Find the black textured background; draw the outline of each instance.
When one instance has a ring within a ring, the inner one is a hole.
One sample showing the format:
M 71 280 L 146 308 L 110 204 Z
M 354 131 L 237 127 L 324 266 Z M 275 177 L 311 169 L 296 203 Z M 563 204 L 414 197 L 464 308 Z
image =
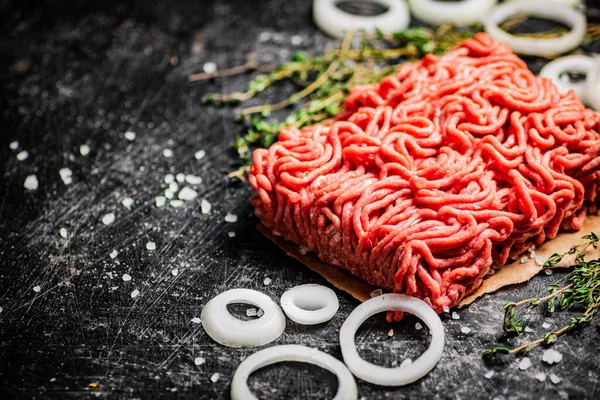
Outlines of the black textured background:
M 210 61 L 222 68 L 242 64 L 251 52 L 263 63 L 275 64 L 299 49 L 314 52 L 337 43 L 321 35 L 312 24 L 310 1 L 97 1 L 65 1 L 23 2 L 0 0 L 0 348 L 0 392 L 10 398 L 228 398 L 230 378 L 241 360 L 256 350 L 229 349 L 215 344 L 192 319 L 199 316 L 203 305 L 216 294 L 234 287 L 256 288 L 277 300 L 288 287 L 308 282 L 325 283 L 321 278 L 286 256 L 257 233 L 249 204 L 250 191 L 245 184 L 225 178 L 235 158 L 228 145 L 244 129 L 233 121 L 237 109 L 202 106 L 199 101 L 206 92 L 240 90 L 250 77 L 244 76 L 190 84 L 186 77 Z M 481 359 L 482 350 L 502 342 L 500 306 L 505 302 L 541 293 L 548 284 L 562 281 L 566 275 L 555 273 L 488 297 L 459 312 L 460 320 L 443 319 L 447 334 L 445 354 L 433 372 L 415 384 L 393 390 L 358 381 L 359 395 L 365 398 L 599 399 L 599 335 L 598 323 L 562 339 L 554 347 L 565 356 L 559 365 L 549 366 L 541 362 L 543 348 L 530 353 L 534 365 L 525 372 L 518 369 L 519 358 L 508 357 L 489 364 Z M 262 369 L 250 378 L 251 389 L 261 398 L 331 398 L 336 391 L 336 378 L 316 367 L 287 363 Z M 428 343 L 426 333 L 414 329 L 414 317 L 394 326 L 394 339 L 387 338 L 389 328 L 381 315 L 367 320 L 357 335 L 360 352 L 367 360 L 389 367 L 423 352 Z M 339 291 L 340 311 L 332 321 L 315 327 L 302 327 L 289 321 L 285 333 L 272 344 L 295 343 L 316 347 L 341 359 L 336 330 L 358 302 Z M 181 208 L 155 207 L 153 198 L 165 191 L 164 175 L 180 172 L 202 176 L 198 199 Z M 536 310 L 526 313 L 524 323 L 540 334 L 544 320 L 556 327 L 569 316 Z M 537 372 L 554 373 L 563 379 L 558 385 L 534 379 Z M 23 180 L 34 173 L 41 183 L 37 191 L 24 191 Z M 8 144 L 16 140 L 30 156 L 19 162 Z M 64 185 L 57 172 L 65 166 L 73 170 L 73 184 Z M 204 197 L 214 205 L 210 215 L 201 215 L 198 203 Z M 293 87 L 267 91 L 266 98 L 282 98 Z M 108 212 L 115 212 L 116 221 L 107 227 L 99 221 Z M 120 200 L 127 195 L 136 201 L 130 211 L 122 206 Z M 222 220 L 229 211 L 240 217 L 233 225 Z M 91 153 L 83 157 L 78 150 L 82 144 L 90 145 Z M 134 142 L 123 138 L 128 129 L 137 132 Z M 530 59 L 532 69 L 537 72 L 544 61 Z M 208 155 L 199 162 L 194 153 L 203 148 Z M 157 251 L 147 251 L 144 244 L 156 241 Z M 168 147 L 175 155 L 166 159 L 161 152 Z M 203 357 L 207 363 L 196 367 L 194 358 Z M 58 234 L 63 226 L 69 232 L 66 240 Z M 221 378 L 214 384 L 209 378 L 217 371 Z M 125 272 L 133 277 L 129 283 L 120 278 Z M 120 254 L 113 260 L 109 255 L 115 248 Z M 496 371 L 490 380 L 483 376 L 490 370 Z M 469 334 L 460 333 L 463 326 L 473 329 Z M 135 288 L 141 293 L 134 299 L 130 295 Z M 266 277 L 273 279 L 269 286 L 262 284 Z M 297 34 L 302 43 L 291 44 Z

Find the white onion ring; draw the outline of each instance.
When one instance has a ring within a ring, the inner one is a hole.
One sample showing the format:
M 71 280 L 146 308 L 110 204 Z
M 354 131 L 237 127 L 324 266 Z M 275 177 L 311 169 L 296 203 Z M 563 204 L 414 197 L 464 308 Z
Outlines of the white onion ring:
M 202 311 L 201 316 L 202 325 L 207 334 L 218 343 L 225 346 L 237 348 L 242 347 L 255 347 L 265 345 L 276 339 L 283 333 L 286 323 L 283 313 L 277 304 L 266 295 L 257 291 L 248 289 L 232 289 L 218 295 L 209 301 Z M 250 304 L 260 308 L 264 311 L 264 315 L 257 319 L 246 321 L 239 320 L 230 314 L 226 306 L 232 303 Z
M 583 0 L 548 0 L 548 2 L 562 4 L 573 7 L 577 6 L 583 3 Z M 507 0 L 510 2 L 517 2 L 515 1 L 521 2 L 525 2 L 540 1 L 538 0 Z
M 250 390 L 247 384 L 248 377 L 255 371 L 263 367 L 277 363 L 287 361 L 301 362 L 316 365 L 333 373 L 338 377 L 338 389 L 334 400 L 354 400 L 358 398 L 357 389 L 355 381 L 352 375 L 343 363 L 331 356 L 317 349 L 299 345 L 280 345 L 261 350 L 251 355 L 242 362 L 238 367 L 233 377 L 231 385 L 231 400 L 238 400 L 257 399 Z
M 421 378 L 433 369 L 441 357 L 444 346 L 444 329 L 440 318 L 426 302 L 416 298 L 399 294 L 386 294 L 368 300 L 358 306 L 345 321 L 340 330 L 340 339 L 341 349 L 344 361 L 352 373 L 357 377 L 371 383 L 384 386 L 402 386 L 413 382 Z M 420 318 L 429 327 L 432 337 L 430 347 L 417 360 L 413 361 L 411 365 L 397 368 L 386 368 L 370 363 L 359 357 L 355 344 L 355 334 L 360 325 L 372 315 L 389 310 L 398 310 L 407 312 Z
M 578 82 L 571 82 L 569 79 L 565 80 L 561 78 L 561 74 L 568 72 L 573 72 L 587 75 L 594 65 L 594 58 L 583 55 L 572 55 L 555 59 L 544 66 L 538 75 L 551 79 L 561 93 L 565 93 L 572 89 L 581 100 L 585 102 L 585 97 L 586 79 Z
M 468 25 L 481 20 L 497 2 L 497 0 L 464 0 L 456 2 L 445 2 L 433 0 L 408 0 L 411 12 L 414 17 L 424 22 L 434 25 L 440 25 L 446 22 Z
M 388 9 L 385 13 L 374 16 L 361 16 L 348 13 L 337 7 L 335 4 L 341 0 L 314 0 L 313 5 L 313 19 L 318 28 L 326 34 L 335 38 L 343 38 L 346 31 L 354 31 L 363 30 L 367 32 L 374 32 L 376 28 L 386 34 L 404 30 L 408 27 L 410 20 L 408 9 L 404 0 L 364 0 L 374 3 L 386 6 Z
M 594 63 L 594 64 L 587 74 L 586 83 L 584 94 L 585 100 L 588 105 L 596 111 L 600 111 L 600 59 L 597 58 Z
M 496 40 L 508 44 L 513 51 L 520 54 L 540 56 L 559 54 L 567 52 L 579 46 L 583 40 L 585 34 L 587 23 L 584 15 L 567 6 L 555 3 L 550 3 L 537 0 L 530 2 L 521 2 L 503 3 L 492 9 L 491 13 L 484 20 L 485 31 Z M 500 29 L 498 25 L 510 17 L 518 14 L 524 14 L 563 23 L 571 28 L 568 33 L 558 38 L 546 39 L 540 39 L 521 37 L 517 37 Z
M 297 286 L 285 292 L 281 297 L 280 303 L 286 315 L 294 322 L 305 325 L 313 325 L 330 321 L 339 309 L 339 301 L 334 291 L 327 287 L 316 284 L 306 284 Z

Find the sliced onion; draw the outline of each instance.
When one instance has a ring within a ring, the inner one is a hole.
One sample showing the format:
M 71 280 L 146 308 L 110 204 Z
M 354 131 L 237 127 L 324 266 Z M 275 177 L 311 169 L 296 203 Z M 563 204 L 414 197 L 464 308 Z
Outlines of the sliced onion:
M 280 302 L 284 312 L 294 322 L 305 325 L 313 325 L 325 322 L 331 320 L 339 308 L 339 301 L 334 291 L 327 287 L 315 284 L 306 284 L 297 286 L 285 292 L 282 296 Z
M 447 2 L 432 0 L 409 0 L 410 10 L 414 17 L 424 22 L 434 25 L 439 25 L 446 22 L 451 22 L 457 24 L 471 24 L 481 20 L 497 2 L 497 0 L 465 0 L 453 2 Z
M 314 0 L 313 5 L 313 18 L 318 28 L 330 36 L 337 38 L 343 38 L 346 31 L 356 31 L 363 30 L 367 32 L 373 32 L 377 29 L 386 34 L 401 31 L 408 27 L 410 20 L 408 9 L 404 0 L 364 0 L 374 3 L 386 6 L 388 10 L 380 15 L 372 16 L 361 16 L 347 13 L 335 5 L 340 0 Z
M 402 386 L 413 382 L 423 377 L 433 369 L 441 357 L 444 346 L 444 329 L 440 318 L 427 303 L 414 297 L 398 294 L 386 294 L 368 300 L 358 306 L 345 321 L 340 330 L 340 341 L 343 358 L 345 363 L 353 374 L 357 377 L 371 383 L 384 386 Z M 432 337 L 429 348 L 416 360 L 408 366 L 395 368 L 386 368 L 370 363 L 359 357 L 355 344 L 355 334 L 360 325 L 374 314 L 391 310 L 397 310 L 407 312 L 420 318 L 429 327 Z
M 545 65 L 540 72 L 540 76 L 546 77 L 552 80 L 559 90 L 563 94 L 570 90 L 574 90 L 578 97 L 584 101 L 585 95 L 586 79 L 578 82 L 571 82 L 569 78 L 563 74 L 570 72 L 588 75 L 588 73 L 594 65 L 594 58 L 583 55 L 572 55 L 555 59 Z
M 277 363 L 287 361 L 301 362 L 316 365 L 333 373 L 338 377 L 338 389 L 334 400 L 352 400 L 357 399 L 357 389 L 355 381 L 352 375 L 343 363 L 331 356 L 317 349 L 298 345 L 282 345 L 268 348 L 259 351 L 251 355 L 240 364 L 235 373 L 231 385 L 231 400 L 238 400 L 257 399 L 250 390 L 247 384 L 248 377 L 255 371 L 263 367 Z
M 210 337 L 218 343 L 225 346 L 237 348 L 242 347 L 253 347 L 265 345 L 278 338 L 285 329 L 286 322 L 283 313 L 277 304 L 266 295 L 257 291 L 248 289 L 232 289 L 218 295 L 209 301 L 202 311 L 201 316 L 203 328 Z M 260 308 L 264 311 L 264 315 L 257 319 L 246 321 L 239 320 L 228 312 L 227 304 L 238 303 L 249 304 Z
M 600 59 L 597 58 L 594 63 L 594 64 L 587 74 L 586 84 L 584 93 L 585 100 L 587 104 L 597 111 L 600 111 Z
M 567 52 L 579 46 L 583 40 L 586 30 L 586 17 L 581 13 L 576 11 L 569 6 L 537 0 L 529 2 L 517 2 L 503 3 L 492 9 L 488 17 L 484 19 L 485 31 L 496 40 L 508 44 L 513 51 L 520 54 L 542 56 L 559 54 Z M 517 37 L 500 29 L 498 25 L 510 17 L 517 14 L 522 14 L 550 20 L 565 24 L 571 28 L 568 33 L 558 38 L 544 39 Z

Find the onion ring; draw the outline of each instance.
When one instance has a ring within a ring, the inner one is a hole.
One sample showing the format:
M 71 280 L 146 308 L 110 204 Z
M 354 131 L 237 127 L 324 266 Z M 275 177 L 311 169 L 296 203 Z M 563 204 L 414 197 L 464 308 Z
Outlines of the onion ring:
M 441 357 L 444 346 L 444 329 L 440 318 L 426 302 L 416 298 L 399 294 L 386 294 L 368 300 L 358 306 L 349 316 L 340 329 L 340 339 L 341 349 L 344 361 L 352 373 L 357 377 L 371 383 L 384 386 L 402 386 L 413 382 L 421 378 L 433 369 Z M 359 357 L 355 344 L 355 334 L 360 325 L 373 314 L 389 310 L 398 310 L 410 313 L 420 318 L 429 327 L 432 337 L 430 346 L 422 355 L 409 366 L 394 368 L 385 368 L 368 362 Z
M 257 399 L 250 390 L 247 384 L 248 377 L 255 371 L 263 367 L 277 363 L 287 361 L 301 362 L 316 365 L 335 374 L 338 379 L 338 389 L 334 400 L 353 400 L 357 399 L 357 387 L 354 379 L 351 373 L 343 363 L 335 358 L 317 349 L 299 345 L 280 345 L 261 350 L 247 357 L 238 367 L 233 377 L 231 385 L 231 400 L 238 400 Z
M 556 3 L 565 5 L 573 7 L 581 5 L 583 2 L 583 0 L 548 0 L 549 3 Z M 508 2 L 517 2 L 515 1 L 521 2 L 525 2 L 538 1 L 540 0 L 508 0 Z
M 503 3 L 492 9 L 491 13 L 484 20 L 485 31 L 495 40 L 508 44 L 513 51 L 521 54 L 538 56 L 553 55 L 567 52 L 579 46 L 583 40 L 586 30 L 587 23 L 584 15 L 565 5 L 538 1 L 528 2 L 519 2 Z M 521 37 L 517 37 L 500 29 L 498 25 L 508 18 L 518 13 L 563 23 L 571 28 L 568 33 L 558 38 L 546 39 L 540 39 Z
M 266 295 L 257 291 L 248 289 L 232 289 L 218 295 L 209 301 L 202 311 L 201 316 L 202 325 L 207 334 L 218 343 L 222 345 L 235 348 L 244 347 L 255 347 L 267 344 L 278 338 L 283 333 L 286 323 L 283 313 L 277 304 Z M 265 314 L 256 320 L 243 321 L 236 318 L 229 313 L 226 306 L 232 303 L 239 303 L 250 304 L 261 308 Z
M 346 31 L 354 31 L 363 30 L 371 33 L 377 29 L 386 34 L 404 30 L 408 27 L 410 20 L 408 9 L 404 0 L 364 0 L 374 3 L 386 6 L 388 10 L 382 14 L 374 16 L 361 16 L 347 13 L 335 5 L 340 0 L 314 0 L 313 5 L 313 18 L 315 23 L 319 29 L 328 35 L 335 38 L 342 38 Z
M 588 105 L 596 111 L 600 111 L 600 58 L 596 58 L 594 63 L 592 67 L 587 74 L 586 83 L 584 94 L 585 100 Z
M 573 72 L 587 75 L 594 65 L 594 58 L 583 55 L 572 55 L 555 59 L 545 65 L 540 72 L 540 76 L 546 77 L 552 80 L 559 90 L 563 94 L 572 89 L 581 100 L 585 102 L 585 97 L 586 79 L 578 82 L 571 82 L 570 79 L 566 79 L 561 78 L 561 74 L 568 72 Z
M 297 286 L 285 292 L 282 296 L 280 302 L 284 312 L 294 322 L 304 325 L 313 325 L 330 321 L 339 309 L 339 301 L 334 291 L 327 287 L 315 284 L 306 284 Z
M 434 25 L 440 25 L 446 22 L 469 25 L 482 19 L 497 2 L 497 0 L 464 0 L 456 2 L 445 2 L 433 0 L 408 0 L 411 12 L 414 17 L 424 22 Z

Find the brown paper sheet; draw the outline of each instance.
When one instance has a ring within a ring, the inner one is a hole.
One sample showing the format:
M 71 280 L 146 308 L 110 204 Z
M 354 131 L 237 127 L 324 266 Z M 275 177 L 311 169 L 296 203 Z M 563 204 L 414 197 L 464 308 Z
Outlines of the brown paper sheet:
M 345 291 L 360 301 L 364 301 L 370 298 L 370 293 L 377 288 L 341 268 L 323 262 L 312 252 L 305 255 L 299 253 L 298 246 L 272 234 L 267 228 L 260 224 L 256 227 L 261 233 L 278 246 L 288 255 L 298 260 L 320 275 L 337 288 Z M 504 287 L 525 282 L 539 273 L 542 269 L 534 260 L 528 258 L 527 262 L 521 264 L 520 259 L 513 263 L 507 265 L 497 272 L 484 280 L 482 285 L 471 294 L 467 296 L 459 303 L 458 307 L 466 306 L 485 294 L 494 292 Z M 594 215 L 587 218 L 583 228 L 579 231 L 571 233 L 561 233 L 552 240 L 544 243 L 534 251 L 545 260 L 555 253 L 563 253 L 568 251 L 571 246 L 582 243 L 581 237 L 594 231 L 600 234 L 600 216 Z M 571 255 L 564 258 L 557 266 L 569 267 L 575 264 L 575 255 Z M 589 248 L 588 256 L 595 258 L 600 258 L 600 249 Z

